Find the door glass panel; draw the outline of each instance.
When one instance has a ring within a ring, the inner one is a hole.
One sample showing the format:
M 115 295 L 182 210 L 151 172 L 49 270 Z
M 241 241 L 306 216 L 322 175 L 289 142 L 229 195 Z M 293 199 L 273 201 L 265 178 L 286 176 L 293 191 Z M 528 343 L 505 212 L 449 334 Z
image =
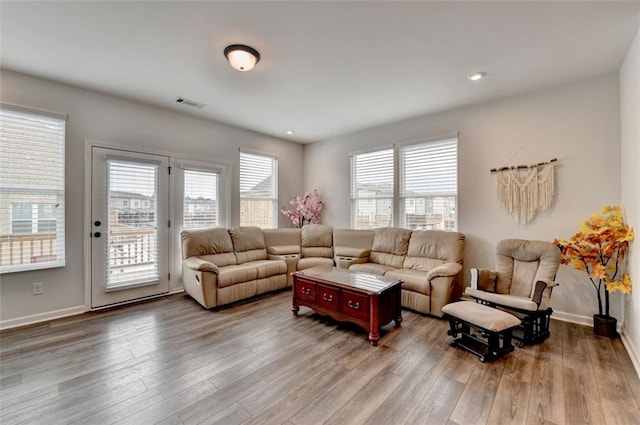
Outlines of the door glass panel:
M 158 166 L 153 164 L 127 162 L 118 160 L 108 160 L 108 176 L 107 180 L 108 230 L 106 251 L 105 277 L 107 289 L 144 282 L 155 281 L 159 279 L 158 253 L 157 212 Z

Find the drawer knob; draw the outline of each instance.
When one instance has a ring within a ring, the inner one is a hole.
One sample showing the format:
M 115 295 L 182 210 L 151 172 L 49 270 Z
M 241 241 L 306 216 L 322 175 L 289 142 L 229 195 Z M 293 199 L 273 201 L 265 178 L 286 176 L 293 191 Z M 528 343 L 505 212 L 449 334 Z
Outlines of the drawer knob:
M 352 300 L 348 300 L 348 306 L 353 309 L 356 310 L 358 310 L 360 307 L 360 303 L 358 302 L 352 302 Z
M 302 294 L 306 295 L 310 295 L 311 292 L 309 288 L 302 287 L 301 290 Z
M 328 302 L 332 302 L 333 300 L 333 296 L 331 295 L 329 295 L 326 293 L 323 294 L 323 299 Z

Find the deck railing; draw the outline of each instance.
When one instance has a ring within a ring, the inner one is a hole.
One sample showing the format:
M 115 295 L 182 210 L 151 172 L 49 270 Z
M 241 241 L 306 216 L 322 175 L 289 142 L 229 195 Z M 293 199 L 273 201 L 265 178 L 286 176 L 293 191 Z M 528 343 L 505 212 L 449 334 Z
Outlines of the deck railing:
M 4 266 L 55 261 L 57 250 L 57 237 L 56 233 L 29 233 L 27 234 L 10 234 L 0 235 L 0 265 Z

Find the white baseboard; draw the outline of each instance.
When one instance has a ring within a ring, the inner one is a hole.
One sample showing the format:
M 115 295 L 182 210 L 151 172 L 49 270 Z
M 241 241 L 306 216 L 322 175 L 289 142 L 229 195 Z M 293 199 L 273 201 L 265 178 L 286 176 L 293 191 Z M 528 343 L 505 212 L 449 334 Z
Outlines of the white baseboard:
M 623 331 L 620 335 L 621 335 L 621 339 L 624 346 L 626 350 L 639 377 L 640 377 L 640 356 L 629 339 L 627 337 L 626 332 Z
M 551 318 L 557 320 L 578 324 L 583 325 L 589 327 L 593 327 L 593 316 L 586 316 L 569 313 L 564 312 L 560 311 L 553 311 Z M 621 321 L 617 321 L 617 330 L 619 333 L 622 332 L 622 325 Z
M 593 317 L 580 315 L 558 311 L 554 311 L 551 316 L 552 319 L 578 324 L 590 327 L 593 327 Z
M 37 323 L 60 318 L 81 314 L 85 312 L 85 306 L 78 306 L 52 311 L 26 316 L 16 318 L 2 321 L 0 321 L 0 330 L 8 329 Z

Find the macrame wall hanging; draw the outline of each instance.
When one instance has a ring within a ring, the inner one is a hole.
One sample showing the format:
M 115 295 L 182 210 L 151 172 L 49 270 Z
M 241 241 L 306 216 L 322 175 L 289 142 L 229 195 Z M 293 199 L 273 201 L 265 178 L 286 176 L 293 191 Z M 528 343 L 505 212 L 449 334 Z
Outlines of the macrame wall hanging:
M 557 157 L 547 162 L 528 165 L 509 166 L 491 169 L 492 173 L 497 173 L 497 197 L 501 207 L 513 215 L 516 221 L 521 224 L 528 224 L 537 213 L 547 210 L 553 201 L 554 193 L 554 167 L 553 163 L 557 161 Z

